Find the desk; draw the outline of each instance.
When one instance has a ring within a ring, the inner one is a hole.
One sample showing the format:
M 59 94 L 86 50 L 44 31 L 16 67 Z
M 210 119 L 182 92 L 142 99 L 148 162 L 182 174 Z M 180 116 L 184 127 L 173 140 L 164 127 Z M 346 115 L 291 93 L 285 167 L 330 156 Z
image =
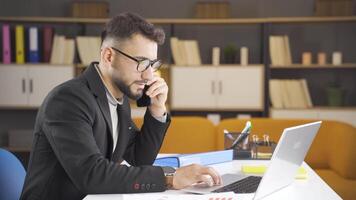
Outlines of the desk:
M 285 199 L 291 200 L 296 199 L 311 200 L 320 199 L 331 200 L 335 200 L 342 199 L 309 167 L 306 163 L 301 164 L 306 170 L 309 178 L 302 180 L 295 180 L 291 185 L 280 190 L 264 198 L 264 199 L 268 200 Z M 240 173 L 241 165 L 245 164 L 252 165 L 257 165 L 266 164 L 270 161 L 262 160 L 235 160 L 231 162 L 210 165 L 213 167 L 221 174 L 228 173 Z M 103 200 L 101 199 L 110 200 L 122 200 L 124 195 L 120 194 L 113 194 L 111 195 L 89 195 L 84 198 L 84 200 Z M 237 199 L 252 199 L 254 195 L 250 194 L 244 195 L 237 194 Z M 164 194 L 184 194 L 184 191 L 173 190 L 169 190 L 164 192 Z M 126 194 L 125 198 L 129 196 Z

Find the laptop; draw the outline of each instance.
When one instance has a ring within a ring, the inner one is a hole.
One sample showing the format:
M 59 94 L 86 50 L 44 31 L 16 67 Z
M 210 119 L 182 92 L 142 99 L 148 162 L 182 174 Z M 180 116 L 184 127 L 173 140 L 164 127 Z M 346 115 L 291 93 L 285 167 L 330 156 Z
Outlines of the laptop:
M 237 174 L 226 174 L 222 175 L 223 185 L 210 187 L 198 185 L 189 187 L 183 190 L 187 192 L 199 194 L 205 194 L 215 192 L 227 192 L 232 191 L 236 193 L 254 193 L 254 200 L 260 199 L 268 195 L 289 185 L 293 182 L 298 169 L 301 165 L 321 125 L 321 121 L 310 123 L 284 129 L 282 134 L 273 154 L 267 169 L 263 177 L 259 176 L 249 176 L 241 173 Z

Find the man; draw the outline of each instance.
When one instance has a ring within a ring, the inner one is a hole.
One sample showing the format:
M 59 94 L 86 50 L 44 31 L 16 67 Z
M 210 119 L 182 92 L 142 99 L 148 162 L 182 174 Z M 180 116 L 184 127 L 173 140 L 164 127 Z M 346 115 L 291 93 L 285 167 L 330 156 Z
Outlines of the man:
M 162 65 L 157 58 L 158 44 L 162 44 L 164 40 L 164 32 L 135 14 L 125 13 L 115 17 L 109 21 L 103 33 L 100 62 L 91 64 L 82 75 L 59 86 L 49 93 L 39 110 L 36 121 L 33 147 L 21 199 L 83 199 L 87 194 L 106 193 L 131 193 L 164 191 L 168 188 L 180 189 L 199 182 L 207 182 L 211 181 L 215 184 L 220 184 L 221 178 L 213 169 L 196 165 L 192 165 L 180 168 L 173 174 L 166 174 L 162 167 L 151 166 L 158 153 L 170 122 L 170 118 L 165 106 L 168 90 L 166 82 L 153 74 Z M 146 93 L 152 99 L 144 117 L 144 123 L 140 131 L 134 125 L 131 118 L 128 98 L 137 99 L 143 95 L 144 85 L 150 86 Z M 127 161 L 132 166 L 120 165 L 123 160 Z

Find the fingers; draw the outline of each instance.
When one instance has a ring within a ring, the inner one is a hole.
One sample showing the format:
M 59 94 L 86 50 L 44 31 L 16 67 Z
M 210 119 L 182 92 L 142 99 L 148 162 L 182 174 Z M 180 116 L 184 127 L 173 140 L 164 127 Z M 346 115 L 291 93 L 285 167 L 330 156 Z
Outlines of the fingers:
M 211 176 L 212 180 L 215 185 L 219 185 L 222 184 L 222 180 L 221 177 L 216 170 L 210 167 L 204 167 L 202 171 L 204 173 L 202 174 L 207 174 Z
M 164 93 L 162 94 L 168 93 L 168 87 L 166 83 L 163 78 L 155 77 L 152 81 L 150 86 L 146 93 L 146 94 L 152 98 L 158 95 Z
M 146 94 L 152 98 L 161 93 L 166 92 L 167 92 L 168 88 L 167 83 L 163 80 L 165 79 L 161 78 L 157 77 L 155 81 L 153 78 L 152 82 L 153 81 L 150 86 L 146 93 Z

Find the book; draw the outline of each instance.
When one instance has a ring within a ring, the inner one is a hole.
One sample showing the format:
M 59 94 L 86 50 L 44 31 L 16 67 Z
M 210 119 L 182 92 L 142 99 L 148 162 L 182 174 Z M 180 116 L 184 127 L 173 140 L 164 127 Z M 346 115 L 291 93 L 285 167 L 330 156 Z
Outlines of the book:
M 267 166 L 265 165 L 242 165 L 241 170 L 244 174 L 264 174 L 266 171 L 267 170 Z M 305 168 L 301 167 L 300 168 L 299 167 L 295 176 L 296 179 L 306 179 L 307 177 L 307 172 Z
M 47 63 L 50 62 L 52 48 L 53 36 L 53 28 L 48 26 L 47 26 L 43 28 L 43 61 Z
M 3 48 L 2 50 L 3 58 L 3 62 L 4 64 L 8 64 L 11 63 L 11 41 L 10 26 L 8 24 L 4 24 L 2 27 L 2 44 Z
M 91 62 L 100 60 L 100 53 L 101 41 L 100 37 L 82 36 L 77 36 L 76 38 L 76 42 L 79 55 L 81 62 L 84 65 L 89 65 Z
M 39 52 L 38 29 L 37 27 L 30 27 L 29 30 L 28 39 L 29 44 L 28 53 L 28 61 L 32 63 L 36 63 L 40 61 L 39 54 Z
M 24 27 L 21 25 L 17 25 L 15 29 L 16 47 L 16 63 L 19 64 L 23 64 L 25 62 L 24 45 Z
M 224 150 L 222 151 L 216 151 L 200 153 L 192 154 L 181 154 L 173 156 L 169 156 L 165 157 L 157 158 L 153 164 L 155 166 L 168 166 L 178 168 L 184 166 L 186 166 L 192 164 L 209 165 L 214 164 L 231 161 L 233 160 L 233 150 Z

